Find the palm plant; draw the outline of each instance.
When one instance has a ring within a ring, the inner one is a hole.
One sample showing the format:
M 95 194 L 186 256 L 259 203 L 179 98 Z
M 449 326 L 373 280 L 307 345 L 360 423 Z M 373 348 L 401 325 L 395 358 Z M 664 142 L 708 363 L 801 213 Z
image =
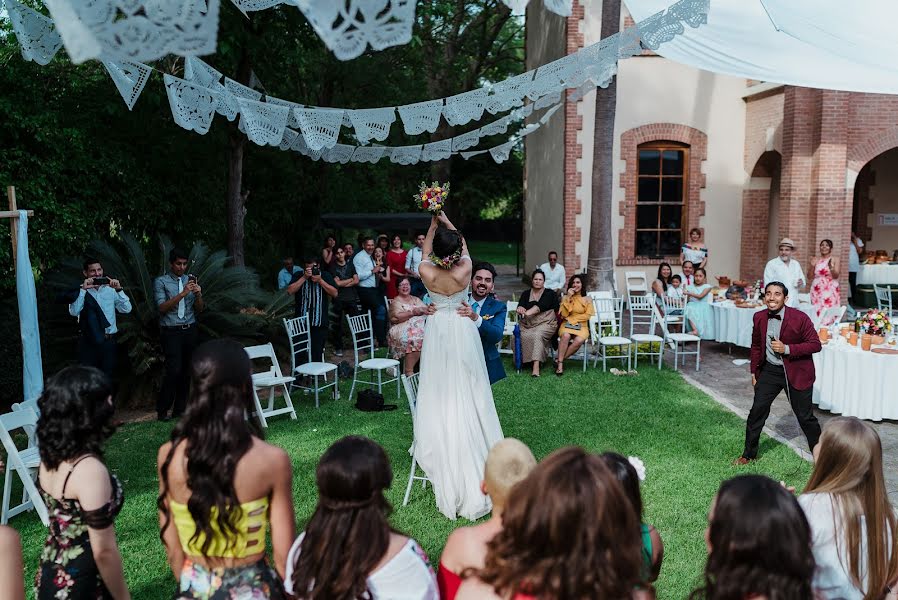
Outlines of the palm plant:
M 167 237 L 159 236 L 159 267 L 151 274 L 143 247 L 132 235 L 122 234 L 118 243 L 100 240 L 91 241 L 85 253 L 100 261 L 106 274 L 120 280 L 132 303 L 132 313 L 118 316 L 118 344 L 128 352 L 130 368 L 120 370 L 120 396 L 144 398 L 157 392 L 161 385 L 164 360 L 159 338 L 158 311 L 153 290 L 154 277 L 168 270 L 167 256 L 173 244 Z M 228 337 L 247 343 L 265 338 L 274 333 L 281 318 L 291 312 L 290 298 L 282 293 L 273 295 L 260 288 L 258 275 L 248 267 L 229 266 L 225 250 L 213 251 L 199 241 L 189 252 L 189 272 L 196 275 L 203 290 L 205 309 L 197 318 L 201 339 Z M 59 269 L 48 275 L 47 284 L 58 289 L 70 289 L 80 281 L 74 275 L 82 270 L 81 259 L 70 258 L 63 261 Z

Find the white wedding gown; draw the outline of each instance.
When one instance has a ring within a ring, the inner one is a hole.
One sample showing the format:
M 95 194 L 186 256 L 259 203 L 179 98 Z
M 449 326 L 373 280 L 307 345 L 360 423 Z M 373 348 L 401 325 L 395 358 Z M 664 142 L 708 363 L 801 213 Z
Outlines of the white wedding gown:
M 457 514 L 473 521 L 491 511 L 490 499 L 480 491 L 486 457 L 491 447 L 504 437 L 494 403 L 480 338 L 474 322 L 457 314 L 456 310 L 468 297 L 468 290 L 463 290 L 450 296 L 429 292 L 437 312 L 427 318 L 420 364 L 419 386 L 414 427 L 414 456 L 433 484 L 438 510 L 453 521 Z

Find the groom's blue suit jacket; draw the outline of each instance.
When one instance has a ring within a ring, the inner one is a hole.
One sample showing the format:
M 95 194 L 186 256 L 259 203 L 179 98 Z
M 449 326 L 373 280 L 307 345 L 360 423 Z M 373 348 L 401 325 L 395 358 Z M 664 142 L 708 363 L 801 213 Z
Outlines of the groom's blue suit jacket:
M 480 310 L 480 315 L 483 320 L 478 330 L 482 343 L 489 378 L 491 385 L 507 376 L 497 347 L 503 336 L 507 313 L 507 306 L 505 302 L 501 302 L 489 295 L 485 300 Z

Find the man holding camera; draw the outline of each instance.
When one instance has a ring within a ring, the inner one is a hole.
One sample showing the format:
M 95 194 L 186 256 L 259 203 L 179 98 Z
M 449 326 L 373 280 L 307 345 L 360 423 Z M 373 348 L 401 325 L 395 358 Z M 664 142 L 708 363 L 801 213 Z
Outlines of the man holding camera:
M 196 312 L 204 310 L 202 290 L 195 275 L 187 274 L 188 254 L 174 247 L 169 254 L 170 271 L 154 280 L 154 295 L 159 312 L 160 340 L 164 357 L 165 371 L 162 389 L 157 401 L 157 416 L 160 421 L 167 421 L 169 408 L 177 419 L 185 409 L 189 380 L 191 357 L 198 340 Z
M 338 292 L 332 274 L 327 271 L 322 272 L 316 258 L 311 257 L 304 259 L 304 268 L 302 272 L 295 273 L 291 282 L 286 289 L 288 293 L 295 296 L 295 317 L 307 315 L 309 320 L 309 329 L 311 357 L 312 362 L 323 361 L 324 347 L 328 331 L 328 297 L 336 299 Z
M 132 309 L 130 300 L 117 279 L 105 277 L 101 262 L 92 258 L 86 258 L 83 264 L 83 274 L 85 278 L 81 285 L 77 295 L 69 306 L 69 314 L 78 318 L 80 331 L 78 343 L 78 360 L 80 364 L 97 368 L 112 378 L 115 369 L 116 353 L 115 337 L 117 333 L 116 313 L 130 313 Z

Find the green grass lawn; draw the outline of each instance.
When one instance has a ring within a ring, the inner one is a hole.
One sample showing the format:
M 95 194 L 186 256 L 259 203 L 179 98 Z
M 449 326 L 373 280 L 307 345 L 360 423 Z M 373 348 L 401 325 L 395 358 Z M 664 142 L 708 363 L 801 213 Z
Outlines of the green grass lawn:
M 643 369 L 638 377 L 620 378 L 591 369 L 584 375 L 572 365 L 562 380 L 550 375 L 538 379 L 515 374 L 493 387 L 505 435 L 516 437 L 528 444 L 539 459 L 562 445 L 577 444 L 594 451 L 613 449 L 625 455 L 638 455 L 645 463 L 648 475 L 643 487 L 647 521 L 657 526 L 665 543 L 665 559 L 658 584 L 659 598 L 681 599 L 694 587 L 706 558 L 703 537 L 709 503 L 721 481 L 739 473 L 760 472 L 799 488 L 807 481 L 811 468 L 788 448 L 764 437 L 760 460 L 747 468 L 737 469 L 730 464 L 742 449 L 744 422 L 668 370 Z M 388 496 L 394 506 L 393 523 L 399 529 L 418 539 L 435 564 L 449 531 L 465 522 L 450 522 L 437 512 L 432 492 L 415 486 L 409 506 L 400 506 L 410 466 L 411 423 L 406 404 L 396 411 L 376 414 L 358 412 L 349 406 L 347 385 L 341 401 L 324 400 L 318 411 L 309 397 L 295 395 L 298 419 L 275 418 L 268 431 L 268 440 L 288 450 L 294 465 L 294 499 L 299 528 L 308 519 L 316 502 L 314 471 L 319 456 L 335 440 L 349 433 L 369 436 L 383 445 L 391 457 L 395 479 Z M 166 568 L 155 511 L 157 488 L 154 465 L 157 448 L 167 437 L 172 425 L 153 422 L 123 426 L 108 443 L 108 463 L 123 481 L 127 500 L 116 525 L 129 585 L 135 599 L 170 599 L 175 582 Z M 11 521 L 22 534 L 27 581 L 32 582 L 45 532 L 34 512 Z M 388 402 L 395 402 L 395 386 L 385 394 Z
M 468 241 L 469 251 L 475 261 L 486 261 L 496 265 L 515 265 L 517 245 L 513 243 L 486 241 Z

